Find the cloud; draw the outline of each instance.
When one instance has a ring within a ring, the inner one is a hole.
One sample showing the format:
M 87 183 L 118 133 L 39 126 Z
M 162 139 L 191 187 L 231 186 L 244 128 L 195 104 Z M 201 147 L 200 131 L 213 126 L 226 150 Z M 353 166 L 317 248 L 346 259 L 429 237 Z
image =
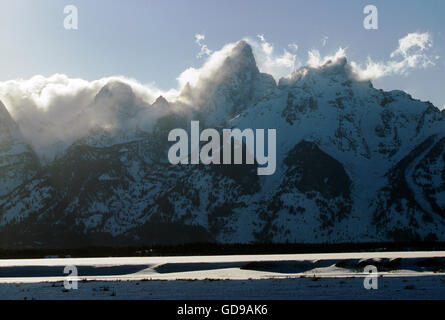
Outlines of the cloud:
M 213 51 L 207 58 L 201 68 L 195 68 L 191 67 L 182 72 L 177 78 L 179 88 L 179 92 L 188 84 L 193 87 L 197 87 L 199 80 L 204 81 L 208 78 L 212 76 L 217 69 L 221 66 L 225 59 L 229 56 L 236 44 L 237 43 L 229 43 L 219 50 Z
M 399 39 L 399 47 L 395 51 L 391 53 L 391 58 L 396 57 L 394 56 L 400 55 L 404 57 L 408 57 L 410 49 L 417 47 L 421 52 L 426 50 L 427 48 L 431 48 L 433 44 L 432 45 L 431 35 L 428 33 L 410 33 L 403 38 Z
M 424 68 L 435 65 L 435 61 L 438 57 L 433 57 L 426 52 L 433 46 L 433 43 L 431 33 L 425 33 L 411 33 L 400 39 L 398 48 L 389 55 L 391 59 L 387 61 L 375 62 L 369 57 L 365 66 L 363 66 L 353 61 L 351 63 L 352 68 L 359 78 L 365 80 L 377 79 L 383 77 L 391 75 L 402 75 L 406 74 L 411 70 L 418 68 Z
M 195 34 L 195 42 L 200 45 L 201 44 L 201 40 L 202 42 L 205 38 L 205 35 L 201 34 Z
M 366 62 L 362 64 L 355 61 L 349 61 L 352 71 L 359 80 L 373 80 L 392 75 L 405 75 L 410 71 L 419 68 L 426 68 L 430 66 L 434 66 L 440 57 L 431 55 L 427 52 L 433 47 L 433 43 L 431 33 L 411 33 L 404 37 L 398 40 L 399 46 L 390 55 L 388 60 L 384 61 L 375 61 L 369 56 Z M 322 57 L 319 50 L 315 49 L 308 51 L 308 57 L 307 64 L 309 67 L 318 68 L 325 64 L 329 60 L 333 61 L 346 56 L 346 48 L 339 48 L 335 54 Z
M 84 137 L 94 128 L 98 128 L 109 131 L 138 126 L 149 131 L 153 123 L 164 111 L 150 108 L 152 102 L 162 93 L 168 97 L 171 93 L 161 91 L 150 85 L 143 85 L 134 80 L 123 77 L 112 77 L 91 81 L 70 78 L 62 74 L 56 74 L 50 77 L 36 76 L 26 80 L 12 80 L 0 83 L 0 99 L 6 106 L 12 117 L 18 124 L 25 138 L 33 147 L 42 160 L 50 160 L 77 140 Z M 132 118 L 137 112 L 138 124 Z M 107 87 L 107 92 L 102 88 Z
M 202 70 L 191 67 L 181 73 L 177 78 L 177 80 L 181 89 L 185 87 L 188 83 L 192 86 L 196 86 L 200 76 Z
M 314 68 L 318 68 L 322 66 L 329 61 L 335 61 L 339 59 L 340 58 L 346 57 L 346 50 L 343 48 L 339 48 L 335 54 L 333 55 L 329 55 L 322 58 L 320 53 L 317 49 L 313 49 L 308 52 L 308 56 L 307 65 L 310 67 Z
M 205 56 L 209 56 L 212 54 L 212 50 L 210 50 L 207 46 L 207 45 L 202 43 L 205 39 L 205 35 L 201 34 L 195 34 L 195 43 L 199 45 L 200 47 L 200 51 L 197 55 L 197 58 L 201 58 Z

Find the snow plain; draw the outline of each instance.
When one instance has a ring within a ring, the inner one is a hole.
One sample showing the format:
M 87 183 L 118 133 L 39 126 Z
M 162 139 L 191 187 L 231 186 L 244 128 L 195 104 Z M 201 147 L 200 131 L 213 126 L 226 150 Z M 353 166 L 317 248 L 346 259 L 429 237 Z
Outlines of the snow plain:
M 269 255 L 161 257 L 111 258 L 70 258 L 7 260 L 0 260 L 0 299 L 213 299 L 385 299 L 445 299 L 445 252 L 385 252 L 367 253 L 356 253 Z M 375 265 L 378 270 L 378 290 L 365 290 L 363 283 L 367 275 L 364 270 L 365 265 Z M 63 281 L 68 279 L 63 272 L 64 266 L 76 266 L 78 270 L 78 290 L 65 290 Z

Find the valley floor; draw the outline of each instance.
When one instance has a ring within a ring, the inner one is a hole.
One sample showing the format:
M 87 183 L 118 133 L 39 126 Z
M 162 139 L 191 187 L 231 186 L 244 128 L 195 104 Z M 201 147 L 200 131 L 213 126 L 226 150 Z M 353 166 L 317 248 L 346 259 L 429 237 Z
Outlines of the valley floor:
M 395 252 L 391 253 L 360 253 L 326 254 L 218 256 L 196 257 L 175 257 L 52 259 L 0 260 L 0 299 L 165 299 L 198 300 L 202 299 L 231 300 L 253 299 L 257 300 L 278 299 L 445 299 L 445 252 Z M 66 290 L 63 282 L 68 280 L 63 273 L 64 266 L 76 266 L 78 273 L 77 289 Z M 378 289 L 365 290 L 364 283 L 365 277 L 369 276 L 363 269 L 369 265 L 374 265 L 378 271 L 378 277 L 367 282 L 377 281 Z
M 362 278 L 298 278 L 251 280 L 192 280 L 162 281 L 157 280 L 147 281 L 125 281 L 121 282 L 111 281 L 95 281 L 79 283 L 78 290 L 65 290 L 62 283 L 0 284 L 0 299 L 28 300 L 37 299 L 152 299 L 167 300 L 171 299 L 188 300 L 222 300 L 226 299 L 235 300 L 253 299 L 258 300 L 278 299 L 282 300 L 293 299 L 422 299 L 445 299 L 445 276 L 432 276 L 428 277 L 391 277 L 379 279 L 379 286 L 377 290 L 364 290 Z

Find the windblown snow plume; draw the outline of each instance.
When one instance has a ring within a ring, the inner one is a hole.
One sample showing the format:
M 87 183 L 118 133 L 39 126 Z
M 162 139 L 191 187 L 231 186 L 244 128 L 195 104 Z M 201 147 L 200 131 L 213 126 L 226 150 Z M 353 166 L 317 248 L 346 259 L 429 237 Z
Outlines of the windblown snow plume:
M 70 79 L 65 75 L 57 74 L 50 77 L 36 76 L 27 80 L 13 80 L 0 83 L 0 100 L 3 101 L 14 120 L 18 123 L 23 135 L 34 148 L 37 154 L 49 160 L 76 140 L 88 134 L 91 129 L 98 128 L 109 130 L 127 129 L 129 124 L 128 119 L 134 115 L 131 111 L 140 113 L 139 118 L 147 119 L 147 112 L 155 119 L 158 111 L 149 106 L 161 92 L 157 89 L 142 85 L 135 81 L 121 77 L 105 78 L 90 82 L 80 79 Z M 149 131 L 149 124 L 145 122 L 144 127 Z M 122 110 L 129 112 L 127 118 Z
M 223 63 L 225 59 L 229 56 L 233 49 L 236 45 L 236 43 L 229 43 L 219 50 L 212 53 L 207 59 L 201 68 L 195 68 L 191 67 L 182 72 L 177 79 L 178 80 L 179 88 L 182 89 L 188 84 L 193 87 L 197 85 L 197 84 L 200 79 L 204 79 L 214 76 L 215 72 Z

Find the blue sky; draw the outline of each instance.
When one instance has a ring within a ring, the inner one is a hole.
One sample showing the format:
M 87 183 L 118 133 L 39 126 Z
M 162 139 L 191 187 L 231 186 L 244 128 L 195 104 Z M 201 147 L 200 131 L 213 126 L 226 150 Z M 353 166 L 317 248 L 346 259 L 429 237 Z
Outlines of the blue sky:
M 153 83 L 165 90 L 177 86 L 177 77 L 189 67 L 200 67 L 206 59 L 196 57 L 200 49 L 195 40 L 195 34 L 205 34 L 205 44 L 212 50 L 218 50 L 224 45 L 247 37 L 255 39 L 262 33 L 278 54 L 285 50 L 290 51 L 289 44 L 296 43 L 299 49 L 292 52 L 303 65 L 307 59 L 307 51 L 317 49 L 323 55 L 334 54 L 339 47 L 346 47 L 348 59 L 364 64 L 369 56 L 375 61 L 386 61 L 398 46 L 398 41 L 410 33 L 430 33 L 433 45 L 427 52 L 434 60 L 434 64 L 424 68 L 413 68 L 406 74 L 393 74 L 373 81 L 376 87 L 387 89 L 402 89 L 423 100 L 429 100 L 439 107 L 445 106 L 445 0 L 415 1 L 403 0 L 377 1 L 343 0 L 336 1 L 258 0 L 206 0 L 161 0 L 157 1 L 139 0 L 122 1 L 118 0 L 35 0 L 0 0 L 0 81 L 21 78 L 29 78 L 35 75 L 49 76 L 55 73 L 91 80 L 114 75 L 121 75 L 135 79 L 142 83 Z M 63 28 L 63 7 L 69 4 L 76 5 L 79 11 L 79 31 L 68 31 Z M 376 5 L 379 11 L 379 30 L 365 30 L 363 26 L 363 7 L 368 4 Z M 321 40 L 327 36 L 325 47 Z

